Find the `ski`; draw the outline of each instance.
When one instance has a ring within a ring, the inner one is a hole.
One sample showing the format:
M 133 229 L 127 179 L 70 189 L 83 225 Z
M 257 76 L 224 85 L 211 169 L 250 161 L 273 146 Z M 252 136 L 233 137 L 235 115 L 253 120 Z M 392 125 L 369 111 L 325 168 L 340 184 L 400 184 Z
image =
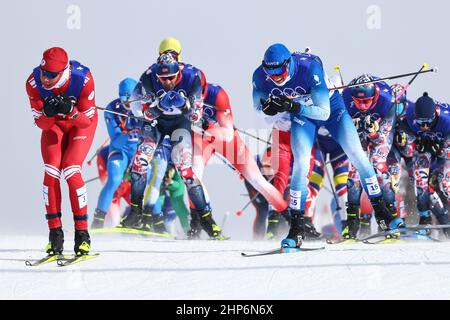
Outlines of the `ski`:
M 70 257 L 69 255 L 64 255 L 60 254 L 62 255 L 47 255 L 46 257 L 36 260 L 26 260 L 25 263 L 26 266 L 38 266 L 46 264 L 52 262 L 59 260 L 57 259 L 62 259 Z
M 335 240 L 331 239 L 326 239 L 326 243 L 329 244 L 352 244 L 360 242 L 360 240 L 356 239 L 339 239 Z
M 400 228 L 393 229 L 376 233 L 360 240 L 364 241 L 362 242 L 369 240 L 380 237 L 393 236 L 395 236 L 399 234 L 405 234 L 408 232 L 414 232 L 422 230 L 437 230 L 446 228 L 450 228 L 449 224 L 445 225 L 422 225 L 408 226 Z
M 300 252 L 305 251 L 312 251 L 321 250 L 325 249 L 325 247 L 311 248 L 305 248 L 302 247 L 298 248 L 278 248 L 273 250 L 255 253 L 246 253 L 242 252 L 240 256 L 247 257 L 251 257 L 269 255 L 277 254 L 292 253 Z
M 133 234 L 138 235 L 149 236 L 167 238 L 171 238 L 172 236 L 168 233 L 158 233 L 150 231 L 146 231 L 138 229 L 130 228 L 112 227 L 114 228 L 102 228 L 89 230 L 91 234 L 112 233 Z
M 417 233 L 412 233 L 410 234 L 402 234 L 401 233 L 399 237 L 391 238 L 387 238 L 375 241 L 365 240 L 364 239 L 363 243 L 370 244 L 381 244 L 400 243 L 405 243 L 409 242 L 408 240 L 430 241 L 437 242 L 443 242 L 428 235 Z
M 99 253 L 94 253 L 96 254 L 82 255 L 73 255 L 67 258 L 65 258 L 57 259 L 57 262 L 58 266 L 62 267 L 64 266 L 68 266 L 84 261 L 92 260 L 100 255 Z

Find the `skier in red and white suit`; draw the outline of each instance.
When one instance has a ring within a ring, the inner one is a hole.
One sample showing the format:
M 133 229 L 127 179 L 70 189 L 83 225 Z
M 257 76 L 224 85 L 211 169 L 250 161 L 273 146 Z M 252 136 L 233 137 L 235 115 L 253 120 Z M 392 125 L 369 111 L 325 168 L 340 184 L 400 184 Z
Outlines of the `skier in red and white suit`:
M 50 229 L 49 244 L 47 248 L 47 254 L 58 254 L 62 252 L 64 239 L 61 226 L 61 198 L 60 179 L 63 175 L 68 184 L 70 200 L 75 222 L 75 253 L 80 254 L 87 254 L 90 249 L 90 240 L 88 232 L 87 215 L 87 190 L 81 174 L 82 164 L 91 146 L 97 125 L 98 116 L 95 106 L 95 97 L 94 80 L 88 68 L 75 61 L 69 61 L 66 51 L 58 46 L 45 51 L 40 66 L 35 68 L 26 81 L 26 89 L 28 94 L 35 123 L 42 130 L 41 141 L 41 152 L 45 167 L 43 188 L 48 224 Z
M 213 153 L 217 152 L 224 156 L 233 167 L 257 190 L 270 202 L 275 209 L 282 211 L 288 206 L 280 192 L 263 177 L 256 162 L 254 157 L 235 129 L 228 95 L 223 88 L 218 85 L 208 83 L 207 88 L 207 93 L 204 101 L 203 110 L 203 126 L 202 130 L 194 130 L 194 164 L 193 169 L 200 178 L 203 174 L 204 169 Z

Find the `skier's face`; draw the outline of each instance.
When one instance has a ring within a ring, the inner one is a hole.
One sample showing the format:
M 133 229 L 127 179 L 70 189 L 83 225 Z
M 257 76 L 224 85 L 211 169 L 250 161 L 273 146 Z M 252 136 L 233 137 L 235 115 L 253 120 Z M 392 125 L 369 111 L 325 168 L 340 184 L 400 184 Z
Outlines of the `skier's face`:
M 63 71 L 59 72 L 49 72 L 41 69 L 40 78 L 42 83 L 45 88 L 51 88 L 56 85 L 61 78 L 62 77 Z
M 167 76 L 158 76 L 158 78 L 162 85 L 164 89 L 164 90 L 168 91 L 173 90 L 176 84 L 178 76 L 178 73 L 173 75 Z

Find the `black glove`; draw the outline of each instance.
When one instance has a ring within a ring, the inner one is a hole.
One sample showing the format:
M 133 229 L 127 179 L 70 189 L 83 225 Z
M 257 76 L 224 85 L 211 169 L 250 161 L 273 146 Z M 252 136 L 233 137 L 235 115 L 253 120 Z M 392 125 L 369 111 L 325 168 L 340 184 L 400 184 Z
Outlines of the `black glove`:
M 272 97 L 270 97 L 266 100 L 262 99 L 260 99 L 260 102 L 262 107 L 262 111 L 267 115 L 272 116 L 276 115 L 279 111 L 277 110 L 276 105 L 272 103 Z
M 429 148 L 433 156 L 438 156 L 441 154 L 443 147 L 443 139 L 441 138 L 436 138 L 429 142 Z
M 58 114 L 68 114 L 72 112 L 73 108 L 72 102 L 67 96 L 63 95 L 59 95 L 55 96 L 52 96 L 45 99 L 43 108 L 43 112 L 46 117 L 53 117 Z
M 300 103 L 296 102 L 284 95 L 282 95 L 279 99 L 280 102 L 277 101 L 279 100 L 275 100 L 277 104 L 278 103 L 280 103 L 280 109 L 292 113 L 299 113 L 300 111 L 300 107 L 301 107 Z
M 73 104 L 70 98 L 69 98 L 65 95 L 60 94 L 55 97 L 57 99 L 58 103 L 57 113 L 60 114 L 66 115 L 71 113 L 73 109 Z
M 416 149 L 419 153 L 424 153 L 429 150 L 429 143 L 430 141 L 428 137 L 426 136 L 418 136 L 415 141 Z

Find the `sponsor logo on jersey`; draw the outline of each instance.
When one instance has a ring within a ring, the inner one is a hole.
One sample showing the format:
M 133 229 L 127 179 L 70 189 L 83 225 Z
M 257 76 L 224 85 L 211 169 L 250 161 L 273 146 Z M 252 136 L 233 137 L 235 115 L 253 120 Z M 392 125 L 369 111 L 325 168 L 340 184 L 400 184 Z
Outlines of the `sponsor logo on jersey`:
M 95 95 L 95 90 L 93 90 L 90 94 L 88 98 L 89 101 L 92 101 L 94 99 Z

